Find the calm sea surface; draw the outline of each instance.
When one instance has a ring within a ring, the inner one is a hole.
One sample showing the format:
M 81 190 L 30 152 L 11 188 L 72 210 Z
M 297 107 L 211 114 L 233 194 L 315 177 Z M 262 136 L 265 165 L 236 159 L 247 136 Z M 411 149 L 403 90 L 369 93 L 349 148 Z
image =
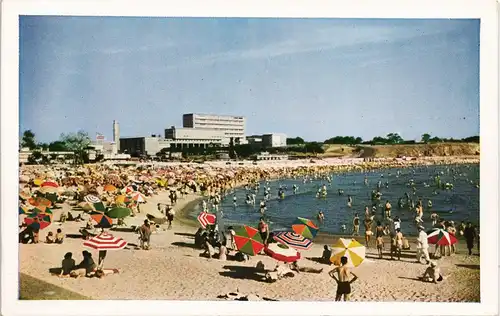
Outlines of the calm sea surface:
M 271 230 L 288 230 L 296 217 L 305 217 L 316 221 L 317 212 L 323 211 L 326 220 L 320 227 L 320 232 L 339 234 L 344 232 L 342 225 L 346 226 L 348 232 L 352 231 L 352 222 L 355 212 L 364 220 L 364 206 L 372 206 L 371 194 L 377 187 L 378 181 L 382 184 L 380 190 L 382 196 L 375 220 L 383 220 L 383 207 L 387 199 L 392 203 L 392 217 L 399 216 L 402 221 L 401 230 L 408 235 L 416 235 L 415 212 L 409 210 L 408 206 L 398 207 L 399 197 L 405 200 L 405 191 L 415 203 L 421 198 L 424 206 L 424 225 L 426 229 L 431 227 L 430 215 L 434 212 L 446 220 L 454 220 L 457 225 L 461 220 L 479 223 L 479 190 L 476 186 L 479 181 L 479 165 L 474 165 L 463 165 L 420 167 L 411 169 L 384 169 L 367 172 L 352 172 L 341 174 L 332 174 L 333 180 L 331 184 L 324 180 L 317 179 L 303 184 L 303 178 L 276 180 L 269 183 L 271 189 L 265 217 L 270 224 Z M 259 202 L 264 199 L 264 190 L 265 182 L 261 182 L 260 189 L 256 195 L 256 206 L 245 204 L 246 194 L 254 192 L 241 188 L 226 197 L 221 204 L 222 215 L 219 224 L 225 226 L 239 224 L 256 225 L 261 215 L 259 211 Z M 435 177 L 440 176 L 441 183 L 453 183 L 453 189 L 438 188 Z M 327 196 L 319 198 L 315 195 L 324 183 L 327 188 Z M 278 199 L 278 190 L 280 186 L 286 187 L 284 199 Z M 197 206 L 190 214 L 193 218 L 197 217 L 201 207 Z M 348 195 L 352 196 L 353 202 L 351 209 L 347 204 Z M 293 194 L 292 188 L 294 184 L 298 186 L 297 194 Z M 237 207 L 233 203 L 233 195 L 237 196 Z M 428 208 L 428 199 L 432 200 L 432 207 Z M 339 189 L 344 191 L 343 195 L 338 194 Z M 360 231 L 364 233 L 364 228 L 361 224 Z M 414 184 L 415 192 L 412 188 L 411 180 Z M 368 184 L 363 183 L 366 176 Z

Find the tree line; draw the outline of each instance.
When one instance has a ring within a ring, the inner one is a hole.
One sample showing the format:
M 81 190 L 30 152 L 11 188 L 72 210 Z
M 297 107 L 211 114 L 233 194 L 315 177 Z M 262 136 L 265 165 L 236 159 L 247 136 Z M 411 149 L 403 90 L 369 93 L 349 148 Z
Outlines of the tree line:
M 40 143 L 36 141 L 36 135 L 30 130 L 25 130 L 21 138 L 20 147 L 23 148 L 28 148 L 33 152 L 28 158 L 28 163 L 34 164 L 39 162 L 44 163 L 48 163 L 49 158 L 42 154 L 41 151 L 58 152 L 73 152 L 73 161 L 75 164 L 88 163 L 88 154 L 86 150 L 92 142 L 87 132 L 81 130 L 75 133 L 61 134 L 59 140 L 48 143 Z

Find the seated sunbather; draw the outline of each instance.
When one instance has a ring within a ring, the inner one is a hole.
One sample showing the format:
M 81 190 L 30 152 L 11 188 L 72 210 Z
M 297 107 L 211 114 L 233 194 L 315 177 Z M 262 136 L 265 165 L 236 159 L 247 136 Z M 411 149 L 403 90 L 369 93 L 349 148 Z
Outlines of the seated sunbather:
M 69 277 L 71 273 L 75 268 L 75 261 L 76 260 L 72 259 L 72 254 L 73 253 L 69 252 L 67 253 L 66 253 L 62 262 L 62 266 L 61 271 L 59 275 L 61 277 Z
M 324 270 L 322 269 L 324 268 L 318 269 L 307 267 L 300 267 L 299 268 L 297 260 L 291 264 L 290 268 L 295 271 L 299 273 L 302 272 L 316 273 L 320 273 Z
M 46 237 L 46 242 L 47 244 L 51 244 L 55 242 L 55 238 L 53 234 L 53 232 L 48 232 L 47 236 Z
M 61 229 L 59 228 L 58 227 L 57 232 L 55 236 L 55 243 L 58 244 L 62 244 L 64 239 L 64 234 L 63 234 Z
M 87 252 L 89 251 L 84 250 L 82 253 L 83 257 L 84 257 L 81 263 L 77 266 L 75 270 L 71 271 L 71 276 L 73 276 L 77 278 L 83 276 L 90 276 L 91 273 L 95 271 L 96 265 L 92 257 L 91 253 Z
M 424 280 L 422 281 L 436 283 L 442 281 L 444 279 L 440 272 L 440 269 L 435 262 L 431 262 L 429 267 L 427 267 L 422 277 L 419 277 L 419 279 Z

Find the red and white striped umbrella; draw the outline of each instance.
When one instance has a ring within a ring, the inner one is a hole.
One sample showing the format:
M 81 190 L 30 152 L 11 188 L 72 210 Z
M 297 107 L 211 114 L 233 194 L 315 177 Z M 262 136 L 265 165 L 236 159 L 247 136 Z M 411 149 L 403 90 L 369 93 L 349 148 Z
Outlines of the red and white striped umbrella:
M 301 255 L 298 251 L 284 244 L 280 243 L 272 243 L 270 244 L 264 248 L 264 252 L 271 257 L 279 261 L 286 262 L 294 262 L 300 259 Z
M 119 237 L 115 237 L 108 233 L 104 232 L 83 242 L 84 246 L 99 250 L 116 250 L 123 249 L 127 245 L 127 241 L 126 241 Z
M 206 228 L 207 225 L 215 225 L 216 221 L 216 215 L 214 214 L 209 213 L 205 212 L 201 212 L 198 216 L 197 218 L 203 228 Z
M 138 192 L 133 192 L 131 195 L 131 199 L 134 201 L 142 203 L 146 202 L 146 198 L 145 197 L 142 193 Z
M 41 185 L 42 189 L 44 187 L 51 187 L 56 188 L 60 186 L 54 181 L 48 180 L 44 182 Z

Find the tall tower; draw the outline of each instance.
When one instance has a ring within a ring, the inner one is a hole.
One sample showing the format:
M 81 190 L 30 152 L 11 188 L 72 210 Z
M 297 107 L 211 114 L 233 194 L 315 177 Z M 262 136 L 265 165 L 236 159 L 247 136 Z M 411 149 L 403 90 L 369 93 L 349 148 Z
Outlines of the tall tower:
M 115 120 L 113 120 L 113 142 L 114 142 L 116 147 L 115 151 L 117 151 L 114 153 L 118 153 L 120 150 L 120 138 L 119 123 Z

